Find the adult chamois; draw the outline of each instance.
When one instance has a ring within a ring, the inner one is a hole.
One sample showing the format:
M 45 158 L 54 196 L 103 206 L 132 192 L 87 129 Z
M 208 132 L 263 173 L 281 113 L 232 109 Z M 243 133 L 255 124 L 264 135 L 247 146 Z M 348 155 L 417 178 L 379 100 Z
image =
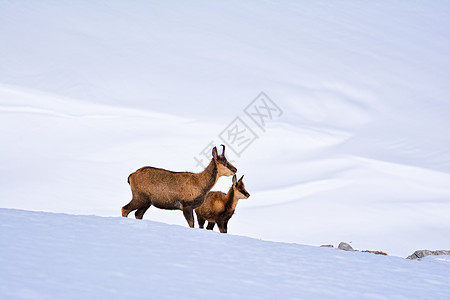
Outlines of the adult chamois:
M 218 155 L 216 146 L 212 150 L 212 159 L 210 163 L 203 172 L 199 173 L 183 172 L 175 172 L 153 167 L 144 167 L 131 174 L 128 178 L 132 193 L 132 200 L 122 208 L 122 216 L 126 218 L 131 211 L 136 210 L 135 215 L 136 219 L 142 219 L 144 214 L 151 205 L 161 209 L 174 210 L 182 210 L 185 217 L 190 227 L 194 227 L 194 221 L 193 210 L 204 202 L 206 195 L 216 183 L 219 177 L 224 176 L 229 176 L 235 174 L 237 170 L 233 165 L 229 163 L 225 157 L 225 146 L 223 145 L 223 151 L 221 155 Z
M 233 183 L 227 194 L 215 191 L 207 193 L 206 199 L 202 205 L 195 210 L 200 228 L 203 228 L 205 221 L 208 221 L 207 229 L 212 230 L 217 222 L 218 227 L 221 233 L 227 233 L 227 225 L 234 212 L 239 199 L 247 199 L 250 195 L 245 188 L 243 181 L 243 175 L 237 182 L 236 175 L 233 175 Z

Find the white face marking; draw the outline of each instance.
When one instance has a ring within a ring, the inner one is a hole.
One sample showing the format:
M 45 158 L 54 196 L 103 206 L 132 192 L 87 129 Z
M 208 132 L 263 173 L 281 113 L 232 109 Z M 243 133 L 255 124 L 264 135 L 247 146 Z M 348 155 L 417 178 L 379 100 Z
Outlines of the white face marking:
M 236 187 L 235 189 L 236 195 L 237 193 L 238 198 L 243 199 L 247 199 L 248 197 L 244 195 L 244 194 L 239 191 L 238 187 Z M 245 188 L 245 187 L 244 185 L 242 189 L 245 191 L 246 191 Z
M 220 172 L 218 172 L 220 176 L 230 176 L 234 174 L 233 172 L 226 167 L 219 163 L 218 164 L 218 171 Z

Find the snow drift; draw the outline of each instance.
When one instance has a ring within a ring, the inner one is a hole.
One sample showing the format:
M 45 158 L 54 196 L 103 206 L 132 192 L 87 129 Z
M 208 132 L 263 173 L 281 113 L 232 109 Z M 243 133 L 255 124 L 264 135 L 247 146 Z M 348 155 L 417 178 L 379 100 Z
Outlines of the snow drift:
M 0 209 L 0 262 L 1 266 L 0 297 L 6 299 L 119 299 L 136 297 L 150 299 L 197 299 L 202 298 L 229 299 L 447 299 L 450 292 L 448 260 L 411 261 L 406 259 L 293 244 L 270 242 L 150 221 L 119 218 L 58 214 Z
M 188 6 L 155 2 L 122 3 L 98 0 L 89 2 L 0 2 L 0 207 L 118 217 L 121 207 L 132 198 L 125 178 L 136 169 L 148 165 L 182 171 L 201 171 L 194 159 L 213 139 L 216 145 L 224 142 L 217 136 L 239 115 L 259 136 L 240 156 L 229 154 L 252 196 L 238 205 L 236 214 L 230 221 L 228 232 L 268 240 L 316 245 L 352 241 L 355 248 L 379 250 L 404 257 L 419 249 L 450 249 L 450 213 L 450 108 L 449 99 L 450 7 L 447 2 L 394 1 L 381 3 L 345 1 L 333 2 L 199 2 Z M 282 116 L 267 123 L 263 132 L 242 111 L 262 90 L 283 110 Z M 146 219 L 187 226 L 181 213 L 152 209 L 146 213 Z M 227 191 L 232 179 L 222 179 L 214 189 Z

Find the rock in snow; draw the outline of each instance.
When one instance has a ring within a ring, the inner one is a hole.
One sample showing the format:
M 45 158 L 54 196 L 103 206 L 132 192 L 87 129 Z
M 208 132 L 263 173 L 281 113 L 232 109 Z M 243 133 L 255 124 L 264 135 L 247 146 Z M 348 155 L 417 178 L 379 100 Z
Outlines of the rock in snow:
M 342 242 L 341 242 L 338 247 L 338 249 L 344 250 L 347 251 L 355 251 L 348 243 Z
M 433 251 L 429 250 L 418 250 L 414 252 L 414 253 L 407 257 L 407 259 L 417 259 L 422 258 L 426 256 L 433 255 L 450 255 L 450 250 L 437 250 Z

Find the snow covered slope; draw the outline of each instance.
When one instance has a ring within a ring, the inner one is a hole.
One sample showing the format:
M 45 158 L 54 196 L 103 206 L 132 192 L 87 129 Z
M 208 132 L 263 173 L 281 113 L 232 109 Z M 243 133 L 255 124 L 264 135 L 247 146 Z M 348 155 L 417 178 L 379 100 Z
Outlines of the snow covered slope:
M 364 253 L 354 253 L 333 249 L 282 243 L 266 242 L 254 239 L 183 227 L 145 220 L 45 213 L 0 209 L 0 263 L 1 267 L 0 294 L 1 299 L 116 299 L 133 298 L 156 299 L 407 299 L 447 299 L 450 292 L 450 259 L 438 261 L 434 260 L 416 261 Z
M 418 249 L 450 249 L 450 85 L 450 4 L 445 1 L 386 1 L 381 3 L 347 1 L 203 2 L 187 5 L 146 1 L 129 2 L 95 0 L 88 3 L 65 1 L 0 2 L 0 207 L 117 217 L 131 195 L 126 179 L 129 174 L 142 166 L 149 165 L 180 171 L 201 171 L 194 159 L 212 140 L 217 145 L 224 143 L 218 136 L 238 115 L 259 137 L 239 157 L 228 149 L 228 156 L 238 168 L 238 175 L 245 174 L 246 187 L 252 196 L 238 204 L 236 216 L 229 223 L 229 232 L 269 240 L 315 245 L 352 241 L 355 248 L 378 250 L 405 257 Z M 243 111 L 262 90 L 284 111 L 260 129 Z M 143 218 L 186 226 L 182 213 L 151 208 Z M 214 189 L 226 191 L 231 183 L 231 178 L 222 178 Z

